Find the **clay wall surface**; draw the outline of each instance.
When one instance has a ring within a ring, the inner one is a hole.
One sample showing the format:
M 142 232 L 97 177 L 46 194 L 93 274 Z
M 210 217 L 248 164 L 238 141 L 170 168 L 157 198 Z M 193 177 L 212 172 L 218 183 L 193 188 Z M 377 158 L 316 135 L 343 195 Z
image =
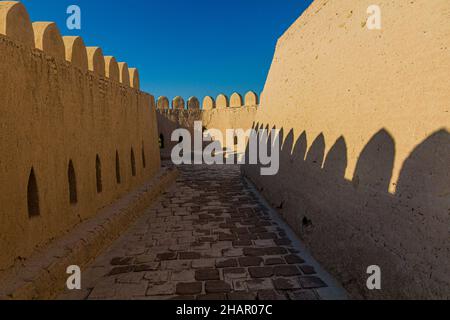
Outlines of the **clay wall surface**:
M 194 121 L 202 121 L 204 130 L 213 129 L 219 130 L 225 139 L 227 129 L 239 129 L 248 130 L 252 128 L 257 109 L 259 102 L 257 94 L 249 91 L 243 99 L 237 92 L 232 95 L 234 104 L 231 108 L 228 102 L 228 97 L 222 94 L 216 100 L 208 96 L 203 99 L 202 109 L 198 109 L 198 99 L 194 97 L 189 98 L 187 106 L 182 102 L 180 97 L 176 97 L 172 103 L 171 109 L 167 97 L 160 97 L 157 102 L 158 110 L 158 125 L 160 137 L 163 147 L 162 152 L 165 158 L 169 158 L 172 149 L 178 142 L 171 141 L 171 136 L 173 131 L 180 128 L 184 128 L 190 131 L 192 136 L 194 135 Z M 224 101 L 224 105 L 217 105 L 218 100 Z M 194 102 L 189 105 L 189 101 Z M 246 150 L 237 150 L 243 152 Z
M 139 90 L 139 77 L 136 69 L 128 69 L 127 64 L 122 64 L 120 70 L 114 58 L 106 61 L 100 48 L 86 48 L 80 37 L 61 37 L 56 25 L 51 23 L 31 23 L 23 4 L 3 0 L 0 4 L 0 217 L 0 271 L 11 267 L 14 263 L 26 258 L 37 248 L 62 235 L 81 222 L 93 216 L 102 208 L 138 187 L 157 173 L 160 167 L 160 158 L 154 98 Z M 114 71 L 122 71 L 120 78 L 113 78 Z
M 43 22 L 31 23 L 25 9 L 19 2 L 0 1 L 0 272 L 29 256 L 37 248 L 62 235 L 112 202 L 133 190 L 155 175 L 160 167 L 160 153 L 167 158 L 176 142 L 170 142 L 174 129 L 186 128 L 193 133 L 194 121 L 202 121 L 205 129 L 217 129 L 224 134 L 226 129 L 280 129 L 280 170 L 276 176 L 261 176 L 259 166 L 242 166 L 242 173 L 254 182 L 261 192 L 300 236 L 318 261 L 339 279 L 355 298 L 450 298 L 450 60 L 450 4 L 449 0 L 378 1 L 382 16 L 382 30 L 367 30 L 367 8 L 374 3 L 369 0 L 316 0 L 279 40 L 261 100 L 253 92 L 198 99 L 177 97 L 171 102 L 163 96 L 157 100 L 139 90 L 138 70 L 105 55 L 99 47 L 86 47 L 81 37 L 62 37 L 55 23 Z M 382 271 L 382 291 L 369 291 L 366 286 L 367 267 L 378 265 Z M 159 151 L 158 138 L 164 147 Z
M 316 0 L 279 40 L 255 121 L 255 127 L 282 129 L 281 171 L 274 177 L 260 177 L 258 168 L 248 166 L 243 169 L 307 244 L 317 259 L 343 283 L 355 297 L 378 298 L 450 298 L 450 81 L 448 71 L 450 67 L 450 2 L 445 0 L 407 2 L 382 0 L 378 1 L 382 14 L 382 30 L 367 30 L 367 8 L 374 2 L 365 0 L 340 1 L 336 0 Z M 378 264 L 382 271 L 382 291 L 369 291 L 366 287 L 367 267 Z

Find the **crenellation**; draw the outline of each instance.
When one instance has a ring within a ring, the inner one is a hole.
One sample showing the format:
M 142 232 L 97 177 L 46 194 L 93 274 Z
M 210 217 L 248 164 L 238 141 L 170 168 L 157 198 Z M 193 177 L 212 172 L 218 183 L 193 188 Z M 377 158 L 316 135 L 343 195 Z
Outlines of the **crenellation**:
M 170 107 L 169 101 L 167 97 L 163 96 L 162 96 L 158 98 L 157 103 L 157 109 L 160 110 L 168 110 Z
M 235 93 L 232 94 L 230 98 L 230 107 L 233 108 L 238 108 L 243 106 L 243 100 L 241 95 L 240 94 L 235 92 Z
M 218 109 L 222 109 L 230 107 L 229 106 L 229 100 L 227 96 L 223 94 L 219 94 L 216 99 L 216 106 Z
M 130 86 L 130 77 L 128 65 L 126 62 L 119 62 L 118 65 L 119 69 L 120 81 L 123 85 Z
M 104 57 L 101 47 L 86 47 L 81 36 L 62 36 L 54 22 L 36 22 L 32 25 L 24 6 L 19 2 L 1 1 L 0 6 L 0 75 L 0 113 L 4 115 L 4 125 L 0 126 L 0 150 L 9 150 L 2 154 L 0 172 L 1 179 L 0 188 L 0 233 L 5 241 L 0 241 L 0 279 L 4 271 L 14 266 L 17 257 L 29 258 L 36 248 L 48 245 L 54 239 L 73 229 L 82 222 L 95 216 L 101 209 L 139 187 L 154 176 L 160 168 L 160 156 L 157 141 L 157 129 L 154 97 L 139 90 L 139 74 L 137 69 L 121 63 L 121 70 L 114 56 Z M 26 233 L 26 242 L 20 237 Z M 118 85 L 121 80 L 126 86 Z M 116 151 L 119 161 L 116 165 Z M 116 173 L 121 177 L 119 183 Z
M 210 96 L 205 96 L 202 101 L 202 106 L 200 109 L 200 100 L 196 97 L 190 97 L 187 102 L 187 110 L 201 110 L 205 112 L 215 110 L 227 110 L 231 108 L 236 109 L 247 107 L 259 107 L 259 99 L 257 94 L 250 90 L 245 96 L 245 101 L 240 93 L 233 93 L 230 99 L 224 94 L 220 94 L 217 98 L 218 103 Z M 170 107 L 168 97 L 162 96 L 157 99 L 157 110 L 185 110 L 185 102 L 183 98 L 179 96 L 175 97 L 172 102 L 172 107 Z
M 101 48 L 97 47 L 87 47 L 88 63 L 89 70 L 100 76 L 105 76 L 106 70 L 105 63 L 105 59 Z
M 245 106 L 257 106 L 259 103 L 258 95 L 254 92 L 253 91 L 249 91 L 245 96 Z
M 214 98 L 210 97 L 211 96 L 207 96 L 203 99 L 202 110 L 206 111 L 211 110 L 216 108 L 216 106 Z
M 71 63 L 76 67 L 83 71 L 88 69 L 88 59 L 86 47 L 82 38 L 78 36 L 63 36 L 63 40 L 65 47 L 65 52 L 66 60 Z
M 138 90 L 140 89 L 140 83 L 139 72 L 137 68 L 129 68 L 129 72 L 130 82 L 131 87 Z
M 35 38 L 35 47 L 41 50 L 54 57 L 61 59 L 65 59 L 65 47 L 63 39 L 57 26 L 54 22 L 35 22 L 32 24 Z
M 12 39 L 22 43 L 29 47 L 33 48 L 35 47 L 34 32 L 32 24 L 28 13 L 24 5 L 17 1 L 0 1 L 0 33 L 7 36 Z
M 111 80 L 118 82 L 120 81 L 120 71 L 119 66 L 115 57 L 111 56 L 106 56 L 104 57 L 105 61 L 105 75 Z
M 200 110 L 200 103 L 198 99 L 199 98 L 193 97 L 189 97 L 187 105 L 189 110 Z
M 127 63 L 117 63 L 116 59 L 111 56 L 104 56 L 101 48 L 97 47 L 86 47 L 83 40 L 80 36 L 62 36 L 56 23 L 52 22 L 31 22 L 27 11 L 22 3 L 15 1 L 0 1 L 0 33 L 11 39 L 21 43 L 29 47 L 38 49 L 55 58 L 64 59 L 83 71 L 88 70 L 102 77 L 106 76 L 112 80 L 133 88 L 140 89 L 139 71 L 135 68 L 129 68 Z
M 242 175 L 254 184 L 260 193 L 293 229 L 316 258 L 357 298 L 448 298 L 450 249 L 449 244 L 450 170 L 450 127 L 448 77 L 449 28 L 445 15 L 439 14 L 450 8 L 445 0 L 436 5 L 398 4 L 390 0 L 380 0 L 392 17 L 404 16 L 405 8 L 414 14 L 414 19 L 386 19 L 382 40 L 379 32 L 366 32 L 356 11 L 362 4 L 356 0 L 341 2 L 316 0 L 279 40 L 263 92 L 259 95 L 253 91 L 204 97 L 202 103 L 193 95 L 186 101 L 179 95 L 171 101 L 165 96 L 156 97 L 140 91 L 139 71 L 103 52 L 99 46 L 86 47 L 81 36 L 62 36 L 55 22 L 32 22 L 25 7 L 19 1 L 0 1 L 0 112 L 1 116 L 0 135 L 0 239 L 0 282 L 18 270 L 38 252 L 43 253 L 57 239 L 102 215 L 102 210 L 113 204 L 118 211 L 137 213 L 145 208 L 143 203 L 125 207 L 141 186 L 155 198 L 158 193 L 147 188 L 147 183 L 158 176 L 162 159 L 169 160 L 175 145 L 190 141 L 172 134 L 178 129 L 186 129 L 193 136 L 203 130 L 203 142 L 220 142 L 224 156 L 250 155 L 251 143 L 241 144 L 238 135 L 225 135 L 231 128 L 237 131 L 264 130 L 252 133 L 261 143 L 259 153 L 267 147 L 280 163 L 274 176 L 261 175 L 263 165 L 249 163 L 240 165 Z M 383 291 L 366 291 L 365 267 L 378 264 L 383 270 Z M 259 234 L 250 243 L 263 247 L 275 243 L 283 250 L 286 232 L 269 240 L 272 231 Z M 237 207 L 236 216 L 261 217 L 265 210 L 249 207 L 245 197 L 230 200 L 234 207 L 240 200 L 244 206 Z M 161 221 L 169 219 L 165 212 L 178 215 L 175 206 L 182 205 L 182 197 L 165 205 Z M 77 244 L 69 249 L 86 264 L 91 258 Z M 198 220 L 198 210 L 206 212 L 217 205 L 198 206 L 184 203 Z M 241 247 L 218 252 L 223 255 L 246 253 Z M 252 277 L 268 270 L 260 266 L 249 271 Z M 173 242 L 194 237 L 191 229 Z M 231 184 L 218 180 L 219 189 L 230 189 Z M 49 267 L 40 277 L 54 280 Z M 189 179 L 192 188 L 184 193 L 195 194 L 197 186 Z M 234 240 L 235 232 L 218 237 Z M 106 238 L 110 236 L 108 227 L 100 227 Z M 230 219 L 230 212 L 224 210 L 224 222 Z M 251 228 L 246 226 L 245 232 L 266 227 Z M 154 246 L 155 236 L 148 239 Z M 221 133 L 228 141 L 219 139 Z M 189 210 L 183 206 L 182 215 Z
M 175 110 L 184 110 L 185 108 L 185 102 L 183 98 L 179 96 L 178 96 L 174 98 L 172 102 L 172 109 Z

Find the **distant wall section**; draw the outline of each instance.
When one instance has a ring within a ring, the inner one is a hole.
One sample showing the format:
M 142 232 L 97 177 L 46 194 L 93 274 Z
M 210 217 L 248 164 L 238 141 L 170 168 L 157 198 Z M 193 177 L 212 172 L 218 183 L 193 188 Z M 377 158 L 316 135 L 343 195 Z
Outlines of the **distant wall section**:
M 168 100 L 165 96 L 157 99 L 158 119 L 158 123 L 162 153 L 165 158 L 169 158 L 172 149 L 179 141 L 171 141 L 171 137 L 174 130 L 181 128 L 188 129 L 193 135 L 194 121 L 202 121 L 204 130 L 213 129 L 219 130 L 225 138 L 227 129 L 239 129 L 248 130 L 252 128 L 259 102 L 258 95 L 253 92 L 248 92 L 244 99 L 237 93 L 233 93 L 231 100 L 225 95 L 221 94 L 215 99 L 208 96 L 203 99 L 201 109 L 197 97 L 191 97 L 186 105 L 181 97 L 176 97 L 172 102 L 172 109 Z M 243 153 L 246 150 L 236 150 Z M 228 103 L 232 101 L 232 106 Z

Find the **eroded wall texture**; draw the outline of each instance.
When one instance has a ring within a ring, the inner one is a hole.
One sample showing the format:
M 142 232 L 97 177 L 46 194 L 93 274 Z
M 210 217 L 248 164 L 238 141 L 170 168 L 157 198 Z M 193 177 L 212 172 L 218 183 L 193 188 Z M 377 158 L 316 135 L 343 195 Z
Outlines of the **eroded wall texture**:
M 62 235 L 79 223 L 95 215 L 97 211 L 139 186 L 154 175 L 161 168 L 154 98 L 139 90 L 139 80 L 137 70 L 116 62 L 113 57 L 104 57 L 100 48 L 86 48 L 79 37 L 61 37 L 55 24 L 37 23 L 32 25 L 24 7 L 18 2 L 1 2 L 0 7 L 0 224 L 0 271 L 29 256 L 37 248 Z
M 382 13 L 382 30 L 367 30 L 367 7 L 375 3 L 370 0 L 316 0 L 279 40 L 255 122 L 257 127 L 282 129 L 281 171 L 274 177 L 261 177 L 257 167 L 248 166 L 243 169 L 307 244 L 316 258 L 341 280 L 354 297 L 379 298 L 450 298 L 450 79 L 450 2 L 446 0 L 377 1 Z M 378 265 L 382 271 L 382 290 L 369 291 L 366 287 L 367 266 Z

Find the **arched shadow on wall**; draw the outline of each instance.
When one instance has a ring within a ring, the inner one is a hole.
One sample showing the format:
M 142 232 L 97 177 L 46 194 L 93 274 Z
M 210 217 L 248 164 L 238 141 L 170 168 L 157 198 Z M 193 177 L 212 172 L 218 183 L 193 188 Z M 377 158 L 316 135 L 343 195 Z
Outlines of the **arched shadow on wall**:
M 347 143 L 344 136 L 339 137 L 325 155 L 325 135 L 319 134 L 308 149 L 307 133 L 303 132 L 295 141 L 295 132 L 291 128 L 285 137 L 286 129 L 281 127 L 279 137 L 283 142 L 280 151 L 280 170 L 276 176 L 261 176 L 259 166 L 243 165 L 242 173 L 255 182 L 271 205 L 276 208 L 296 232 L 322 261 L 333 262 L 329 265 L 343 272 L 341 282 L 349 283 L 353 293 L 362 297 L 372 296 L 364 285 L 354 280 L 365 276 L 362 266 L 367 267 L 376 258 L 382 268 L 390 270 L 385 276 L 385 293 L 394 297 L 402 297 L 410 289 L 409 284 L 422 281 L 425 288 L 432 279 L 419 275 L 417 270 L 425 271 L 427 266 L 434 269 L 432 276 L 440 272 L 449 256 L 444 246 L 448 241 L 448 216 L 450 208 L 450 133 L 445 130 L 439 130 L 420 143 L 403 163 L 395 195 L 389 192 L 396 154 L 396 145 L 393 137 L 385 128 L 374 134 L 361 151 L 351 180 L 345 179 L 349 161 Z M 411 214 L 412 206 L 416 213 L 420 209 L 420 216 Z M 409 294 L 419 296 L 425 293 L 417 291 Z M 256 124 L 257 129 L 268 125 Z M 435 283 L 444 283 L 441 278 Z M 417 260 L 410 260 L 412 255 Z
M 392 176 L 395 156 L 395 143 L 393 138 L 387 131 L 383 129 L 373 136 L 360 154 L 356 167 L 353 179 L 353 185 L 356 187 L 363 186 L 372 188 L 381 191 L 388 192 Z
M 396 194 L 400 197 L 409 198 L 421 198 L 426 194 L 438 197 L 447 197 L 450 201 L 450 135 L 448 131 L 442 129 L 433 134 L 415 148 L 406 160 L 403 165 L 398 182 L 397 190 Z
M 294 164 L 299 163 L 303 163 L 305 159 L 307 151 L 308 141 L 306 132 L 303 132 L 300 136 L 295 143 L 295 144 L 292 151 L 292 160 L 291 160 Z
M 329 151 L 325 160 L 323 168 L 325 173 L 332 176 L 336 178 L 344 179 L 348 163 L 347 154 L 347 145 L 345 140 L 342 135 L 335 143 Z
M 306 156 L 306 160 L 305 161 L 309 164 L 313 165 L 314 167 L 321 168 L 322 166 L 325 154 L 325 139 L 323 134 L 321 133 L 314 141 L 309 149 L 309 150 Z

